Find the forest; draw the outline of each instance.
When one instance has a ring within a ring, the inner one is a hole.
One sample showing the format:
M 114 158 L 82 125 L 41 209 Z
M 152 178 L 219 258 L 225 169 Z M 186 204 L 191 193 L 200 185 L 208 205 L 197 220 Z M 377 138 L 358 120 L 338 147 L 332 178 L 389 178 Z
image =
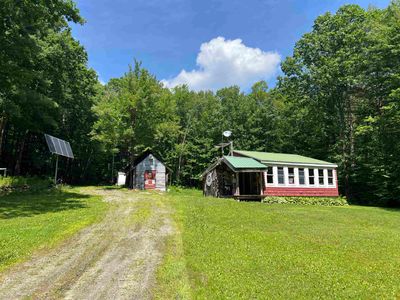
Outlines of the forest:
M 159 154 L 172 171 L 172 182 L 177 185 L 195 187 L 200 185 L 200 174 L 221 152 L 214 146 L 221 142 L 223 130 L 231 130 L 235 149 L 299 154 L 338 163 L 340 192 L 354 203 L 370 205 L 400 205 L 400 1 L 394 0 L 384 9 L 372 8 L 364 9 L 356 5 L 344 5 L 335 13 L 325 13 L 315 20 L 312 29 L 296 42 L 291 56 L 284 58 L 276 86 L 268 87 L 265 81 L 255 82 L 250 90 L 244 91 L 237 86 L 230 86 L 214 91 L 191 91 L 187 85 L 169 89 L 138 61 L 132 57 L 132 63 L 121 77 L 112 79 L 104 85 L 100 84 L 96 72 L 88 66 L 88 56 L 83 46 L 71 35 L 70 23 L 76 23 L 84 25 L 85 21 L 72 0 L 34 1 L 3 0 L 0 6 L 0 77 L 0 167 L 6 167 L 13 176 L 52 176 L 55 161 L 48 151 L 44 138 L 45 132 L 70 142 L 76 159 L 60 161 L 60 174 L 65 182 L 73 184 L 96 184 L 113 182 L 116 174 L 144 150 L 150 148 Z

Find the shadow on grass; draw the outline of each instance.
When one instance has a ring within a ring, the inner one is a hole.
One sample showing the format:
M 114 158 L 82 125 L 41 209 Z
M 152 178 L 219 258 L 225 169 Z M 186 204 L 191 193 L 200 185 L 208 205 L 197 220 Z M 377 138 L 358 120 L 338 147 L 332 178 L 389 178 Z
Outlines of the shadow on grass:
M 400 211 L 400 207 L 378 207 L 380 208 L 387 211 L 399 213 Z
M 91 197 L 88 195 L 84 195 L 76 193 L 63 191 L 49 191 L 51 192 L 33 193 L 16 193 L 3 196 L 0 197 L 0 219 L 8 219 L 18 217 L 25 217 L 52 212 L 57 212 L 67 210 L 84 208 L 88 206 L 81 200 Z
M 119 190 L 124 188 L 120 186 L 104 186 L 102 187 L 101 188 L 101 189 L 106 190 Z

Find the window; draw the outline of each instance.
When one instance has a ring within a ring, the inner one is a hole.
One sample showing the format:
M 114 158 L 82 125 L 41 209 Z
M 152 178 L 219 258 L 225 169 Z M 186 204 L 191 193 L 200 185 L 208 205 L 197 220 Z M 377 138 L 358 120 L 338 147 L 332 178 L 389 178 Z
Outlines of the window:
M 295 183 L 294 168 L 288 168 L 288 174 L 289 184 L 293 184 Z
M 332 169 L 328 169 L 328 185 L 332 185 L 334 184 L 333 177 L 333 171 Z
M 305 177 L 304 168 L 300 168 L 298 169 L 299 173 L 299 183 L 300 185 L 304 185 L 305 183 Z
M 267 172 L 267 183 L 272 184 L 273 184 L 273 167 L 268 167 Z
M 309 183 L 310 185 L 314 185 L 315 184 L 314 175 L 314 169 L 308 169 L 309 173 Z
M 318 175 L 319 181 L 319 185 L 324 185 L 324 173 L 323 175 L 324 171 L 323 173 L 324 170 L 322 169 L 318 169 Z
M 284 176 L 284 171 L 283 167 L 278 167 L 278 182 L 279 184 L 283 184 L 285 183 Z

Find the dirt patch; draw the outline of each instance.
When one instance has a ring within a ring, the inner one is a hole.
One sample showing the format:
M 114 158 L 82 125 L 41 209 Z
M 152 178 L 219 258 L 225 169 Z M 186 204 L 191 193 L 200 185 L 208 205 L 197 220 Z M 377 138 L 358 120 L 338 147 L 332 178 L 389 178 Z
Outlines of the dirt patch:
M 110 208 L 104 220 L 83 230 L 78 234 L 57 248 L 49 252 L 38 253 L 30 260 L 15 267 L 2 276 L 0 280 L 0 298 L 5 299 L 31 298 L 38 299 L 150 299 L 155 280 L 155 271 L 162 258 L 162 246 L 168 236 L 172 234 L 172 227 L 169 212 L 160 200 L 162 196 L 153 194 L 120 190 L 84 189 L 86 193 L 102 195 L 105 201 L 109 202 Z

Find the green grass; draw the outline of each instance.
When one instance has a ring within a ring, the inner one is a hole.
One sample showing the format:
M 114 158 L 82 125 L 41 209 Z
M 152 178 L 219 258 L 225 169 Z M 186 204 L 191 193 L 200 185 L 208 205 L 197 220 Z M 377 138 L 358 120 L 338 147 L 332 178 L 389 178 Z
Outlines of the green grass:
M 48 190 L 52 185 L 52 181 L 47 178 L 47 179 L 36 177 L 9 176 L 6 177 L 0 176 L 0 195 L 14 191 L 39 191 Z
M 400 298 L 400 211 L 380 208 L 352 206 L 337 207 L 305 206 L 278 204 L 269 205 L 253 202 L 244 202 L 202 197 L 200 192 L 184 190 L 172 191 L 167 197 L 167 201 L 174 207 L 174 218 L 176 222 L 177 232 L 166 247 L 167 253 L 159 270 L 157 296 L 166 299 L 294 299 L 324 298 L 353 299 Z
M 80 194 L 78 189 L 74 188 L 62 188 L 64 189 L 37 193 L 14 193 L 0 197 L 0 271 L 4 270 L 8 267 L 27 258 L 35 251 L 48 248 L 53 246 L 72 235 L 84 227 L 100 219 L 103 215 L 106 209 L 106 204 L 102 202 L 100 197 Z
M 184 254 L 184 250 L 180 232 L 181 228 L 175 227 L 175 233 L 172 237 L 168 239 L 164 248 L 164 260 L 157 272 L 157 285 L 154 292 L 155 292 L 154 299 L 191 299 L 191 289 L 187 271 L 186 260 Z

